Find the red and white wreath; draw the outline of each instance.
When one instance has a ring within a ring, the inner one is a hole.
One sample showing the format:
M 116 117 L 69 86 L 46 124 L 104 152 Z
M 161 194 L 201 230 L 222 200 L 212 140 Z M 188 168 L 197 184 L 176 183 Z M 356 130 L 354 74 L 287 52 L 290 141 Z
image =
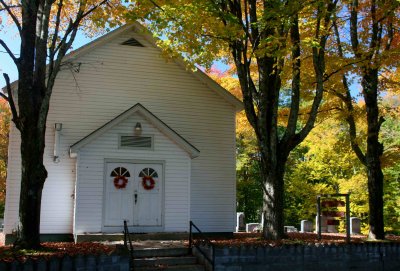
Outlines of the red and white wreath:
M 145 190 L 152 190 L 155 186 L 155 180 L 150 176 L 146 176 L 142 177 L 142 185 Z
M 117 189 L 121 189 L 125 188 L 128 182 L 128 180 L 125 176 L 119 175 L 117 175 L 114 179 L 114 185 Z

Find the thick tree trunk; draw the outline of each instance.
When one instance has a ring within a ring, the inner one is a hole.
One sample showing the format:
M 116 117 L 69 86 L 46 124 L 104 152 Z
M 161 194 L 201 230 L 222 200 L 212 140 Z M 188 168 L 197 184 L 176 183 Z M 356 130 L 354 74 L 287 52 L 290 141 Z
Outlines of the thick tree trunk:
M 257 1 L 223 1 L 219 4 L 223 15 L 228 15 L 230 19 L 225 16 L 221 17 L 223 23 L 228 26 L 235 22 L 231 18 L 236 18 L 240 28 L 246 29 L 242 38 L 234 37 L 229 42 L 232 57 L 234 60 L 243 96 L 243 101 L 247 118 L 256 133 L 261 159 L 261 171 L 263 182 L 263 211 L 264 217 L 263 234 L 265 239 L 279 239 L 284 238 L 284 179 L 285 165 L 290 152 L 305 139 L 313 127 L 316 119 L 318 108 L 322 100 L 325 66 L 325 46 L 329 35 L 320 29 L 329 29 L 331 15 L 335 10 L 337 1 L 329 1 L 319 4 L 317 10 L 317 24 L 315 37 L 319 42 L 319 46 L 313 49 L 313 61 L 317 81 L 314 99 L 307 119 L 303 128 L 297 134 L 301 97 L 300 93 L 301 85 L 300 71 L 301 67 L 301 55 L 299 21 L 298 13 L 302 7 L 294 2 L 265 3 L 259 6 Z M 286 42 L 289 33 L 292 44 L 292 66 L 293 70 L 290 112 L 286 129 L 279 123 L 278 114 L 280 107 L 281 76 L 286 59 L 280 52 L 289 48 Z M 287 19 L 291 18 L 291 28 L 287 27 L 286 23 L 280 24 L 283 17 L 272 15 L 271 10 L 285 9 L 290 6 L 294 9 Z M 270 39 L 280 40 L 278 47 L 273 46 L 264 53 L 264 42 Z M 250 67 L 256 64 L 257 68 L 257 76 L 253 76 L 254 70 Z M 285 134 L 279 134 L 282 127 Z
M 264 218 L 263 231 L 263 238 L 271 240 L 278 240 L 285 237 L 284 228 L 284 176 L 286 160 L 284 159 L 272 159 L 278 162 L 276 163 L 271 163 L 271 161 L 261 161 L 261 166 L 264 170 L 262 170 L 264 183 L 263 204 L 263 214 Z
M 22 171 L 19 214 L 21 222 L 20 235 L 17 244 L 21 247 L 36 248 L 40 246 L 40 216 L 42 191 L 44 183 L 47 177 L 47 172 L 43 164 L 44 140 L 44 130 L 28 124 L 21 130 L 21 147 Z
M 368 176 L 368 181 L 369 203 L 369 239 L 378 239 L 383 240 L 385 237 L 384 231 L 383 208 L 383 175 L 378 157 L 374 154 L 368 155 L 367 151 L 367 157 L 368 170 L 367 168 Z
M 21 0 L 21 22 L 15 17 L 10 14 L 19 31 L 21 41 L 19 57 L 17 58 L 4 46 L 18 68 L 18 107 L 14 102 L 8 76 L 4 74 L 9 95 L 9 102 L 13 116 L 13 120 L 21 135 L 21 168 L 22 174 L 21 178 L 20 207 L 19 212 L 21 228 L 17 244 L 24 248 L 36 248 L 40 246 L 40 217 L 42 190 L 47 176 L 47 172 L 43 164 L 43 157 L 45 145 L 45 138 L 46 122 L 53 85 L 63 58 L 75 39 L 81 21 L 101 5 L 108 1 L 100 1 L 96 4 L 88 6 L 86 1 L 79 2 L 77 9 L 66 24 L 63 24 L 64 11 L 65 6 L 62 0 L 58 1 L 57 8 L 55 5 L 56 1 L 46 0 L 35 1 Z M 49 38 L 49 31 L 54 36 Z M 51 12 L 56 8 L 56 13 Z
M 370 228 L 369 233 L 369 238 L 374 239 L 384 239 L 383 207 L 383 176 L 380 159 L 383 153 L 383 146 L 379 141 L 379 133 L 381 124 L 384 119 L 379 117 L 378 98 L 378 69 L 370 69 L 365 72 L 362 81 L 363 92 L 366 105 L 368 130 L 367 139 L 367 150 L 365 156 L 368 178 L 369 206 L 369 224 Z

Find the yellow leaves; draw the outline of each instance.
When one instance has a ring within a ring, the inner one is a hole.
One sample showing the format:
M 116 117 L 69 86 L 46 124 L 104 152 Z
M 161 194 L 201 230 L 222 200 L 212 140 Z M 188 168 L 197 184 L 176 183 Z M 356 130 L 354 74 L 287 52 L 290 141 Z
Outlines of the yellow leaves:
M 0 205 L 4 203 L 5 198 L 6 180 L 7 169 L 8 149 L 8 143 L 9 139 L 8 137 L 9 133 L 10 117 L 10 111 L 8 105 L 6 101 L 0 98 Z
M 319 41 L 317 40 L 313 37 L 307 37 L 303 39 L 303 44 L 308 46 L 311 47 L 320 47 Z
M 122 3 L 118 0 L 109 0 L 105 2 L 101 0 L 87 0 L 81 1 L 61 0 L 57 0 L 52 3 L 50 16 L 49 17 L 49 27 L 50 39 L 54 33 L 57 21 L 57 15 L 59 8 L 59 4 L 62 3 L 62 7 L 60 15 L 60 28 L 58 36 L 63 36 L 70 22 L 75 20 L 78 12 L 87 13 L 88 11 L 92 11 L 84 20 L 80 22 L 85 34 L 89 36 L 99 35 L 106 27 L 112 28 L 125 22 L 125 15 L 128 5 Z M 21 8 L 13 8 L 12 11 L 20 21 L 21 15 Z M 13 1 L 5 1 L 8 5 L 13 6 L 20 5 L 20 1 Z M 8 20 L 11 24 L 12 21 L 8 15 Z
M 233 70 L 231 69 L 224 71 L 219 70 L 215 65 L 208 70 L 208 75 L 237 98 L 242 100 L 242 94 L 238 78 L 232 75 Z M 236 114 L 236 132 L 237 136 L 241 136 L 246 143 L 249 143 L 256 140 L 254 130 L 249 123 L 246 116 L 245 111 L 242 111 Z
M 349 179 L 345 179 L 339 180 L 340 189 L 339 193 L 350 193 L 351 201 L 351 209 L 353 213 L 363 214 L 364 213 L 368 213 L 368 196 L 367 177 L 364 171 L 351 176 Z
M 399 68 L 393 69 L 387 69 L 382 72 L 380 76 L 380 88 L 384 91 L 388 92 L 387 95 L 391 95 L 393 98 L 397 98 L 395 96 L 400 94 L 400 70 Z
M 388 95 L 385 98 L 381 108 L 382 109 L 380 113 L 385 119 L 382 125 L 380 135 L 380 140 L 384 145 L 384 152 L 381 158 L 382 167 L 385 168 L 392 167 L 400 162 L 400 99 L 396 96 L 392 96 Z
M 162 47 L 168 55 L 171 53 L 175 55 L 180 54 L 187 58 L 188 62 L 192 62 L 192 65 L 199 64 L 209 67 L 216 56 L 221 56 L 226 53 L 226 45 L 223 41 L 233 30 L 230 25 L 224 26 L 221 20 L 213 14 L 212 4 L 208 1 L 187 1 L 183 0 L 169 1 L 162 1 L 157 1 L 157 5 L 134 1 L 135 4 L 128 14 L 128 17 L 135 19 L 141 17 L 145 19 L 150 30 L 155 33 L 164 40 L 169 40 Z M 147 3 L 152 1 L 143 1 Z
M 246 115 L 244 111 L 240 111 L 242 112 L 237 113 L 236 117 L 236 121 L 237 125 L 236 126 L 236 133 L 242 135 L 243 135 L 244 138 L 250 140 L 255 140 L 255 135 L 254 130 L 249 123 L 247 119 Z
M 390 167 L 396 165 L 400 160 L 400 147 L 398 144 L 397 146 L 393 146 L 389 148 L 386 148 L 384 153 L 381 158 L 382 168 Z

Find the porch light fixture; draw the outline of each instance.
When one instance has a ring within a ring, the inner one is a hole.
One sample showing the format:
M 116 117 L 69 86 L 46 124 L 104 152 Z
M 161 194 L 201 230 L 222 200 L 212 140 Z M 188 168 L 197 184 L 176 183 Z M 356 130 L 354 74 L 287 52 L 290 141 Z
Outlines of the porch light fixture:
M 142 131 L 142 127 L 140 122 L 137 122 L 134 129 L 135 134 L 140 134 Z
M 61 131 L 62 129 L 62 123 L 55 123 L 55 130 L 57 131 Z
M 54 151 L 53 161 L 58 164 L 60 161 L 60 157 L 59 159 L 60 153 L 60 149 L 59 151 L 60 145 L 60 136 L 62 128 L 62 123 L 55 123 L 54 127 L 55 129 L 54 149 Z

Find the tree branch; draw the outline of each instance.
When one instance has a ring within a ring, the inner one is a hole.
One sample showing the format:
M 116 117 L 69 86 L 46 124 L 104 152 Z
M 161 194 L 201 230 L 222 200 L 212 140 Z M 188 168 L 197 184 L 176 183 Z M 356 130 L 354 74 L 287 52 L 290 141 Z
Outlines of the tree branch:
M 7 7 L 10 9 L 19 8 L 23 7 L 20 5 L 12 5 Z M 4 7 L 5 8 L 0 8 L 0 12 L 8 9 Z
M 1 44 L 4 49 L 5 49 L 7 53 L 13 61 L 17 67 L 18 69 L 19 67 L 19 59 L 15 57 L 14 53 L 10 50 L 6 43 L 1 39 L 0 40 L 0 46 Z
M 345 119 L 349 127 L 349 133 L 351 146 L 354 152 L 363 165 L 366 165 L 366 159 L 365 155 L 362 151 L 357 141 L 357 129 L 354 117 L 354 110 L 353 103 L 349 86 L 347 78 L 344 73 L 342 77 L 342 82 L 346 93 L 345 95 L 341 94 L 334 90 L 335 95 L 342 100 L 346 107 L 348 113 Z M 338 27 L 335 20 L 334 20 L 333 24 L 336 41 L 338 49 L 338 53 L 339 57 L 343 58 L 344 56 L 343 49 L 341 43 Z
M 47 58 L 47 50 L 49 27 L 49 23 L 51 11 L 53 0 L 42 0 L 38 7 L 39 13 L 37 17 L 36 33 L 35 52 L 35 64 L 34 73 L 36 78 L 41 78 L 45 79 L 47 72 L 46 62 Z M 42 96 L 46 95 L 47 88 L 45 86 L 45 80 L 37 80 L 36 86 L 40 91 Z
M 83 11 L 83 2 L 80 2 L 79 12 L 77 14 L 74 21 L 70 20 L 69 24 L 65 32 L 64 36 L 53 53 L 56 54 L 58 50 L 57 58 L 54 62 L 51 73 L 49 73 L 47 84 L 48 89 L 51 89 L 54 84 L 55 79 L 60 67 L 63 58 L 75 39 L 79 26 L 82 20 L 92 12 L 100 6 L 107 2 L 109 0 L 104 0 L 99 3 L 95 5 L 86 12 Z M 47 94 L 49 100 L 51 92 Z
M 164 12 L 166 11 L 159 5 L 154 1 L 153 0 L 149 0 L 154 6 Z
M 4 7 L 3 11 L 5 9 L 8 13 L 12 19 L 16 26 L 19 32 L 20 34 L 21 32 L 21 26 L 19 22 L 17 17 L 15 15 L 11 10 L 11 7 L 18 7 L 16 6 L 9 6 L 3 1 L 5 0 L 0 0 L 0 2 Z M 19 4 L 18 6 L 20 6 Z
M 353 61 L 342 66 L 340 68 L 333 71 L 328 74 L 325 73 L 324 76 L 324 81 L 330 80 L 329 79 L 330 77 L 342 71 L 343 71 L 343 69 L 349 66 L 351 66 L 355 64 L 357 64 L 361 62 L 366 61 L 362 59 L 355 61 Z
M 330 0 L 332 1 L 327 1 L 325 9 L 324 16 L 319 18 L 317 13 L 318 22 L 315 37 L 319 39 L 319 48 L 313 47 L 313 65 L 317 80 L 315 92 L 315 96 L 313 102 L 311 106 L 311 112 L 309 117 L 305 125 L 298 134 L 297 140 L 293 143 L 297 144 L 305 139 L 313 127 L 317 117 L 318 109 L 323 97 L 324 87 L 324 73 L 326 68 L 325 61 L 325 51 L 326 43 L 330 34 L 326 32 L 322 32 L 322 35 L 320 32 L 319 26 L 323 29 L 327 29 L 332 20 L 336 10 L 337 0 Z M 321 26 L 320 22 L 323 22 L 323 25 Z M 318 13 L 323 11 L 318 10 Z
M 298 14 L 292 17 L 292 25 L 290 31 L 290 36 L 292 44 L 292 94 L 291 99 L 290 112 L 288 120 L 286 129 L 284 135 L 282 138 L 283 145 L 294 135 L 296 131 L 297 122 L 299 114 L 300 96 L 300 83 L 301 77 L 300 73 L 301 63 L 300 57 L 301 53 L 300 42 L 300 36 L 298 20 Z
M 350 10 L 350 32 L 351 42 L 352 48 L 356 57 L 360 59 L 361 55 L 358 51 L 358 47 L 359 43 L 358 38 L 358 0 L 352 0 L 352 1 L 349 8 Z
M 56 19 L 55 28 L 53 36 L 49 50 L 49 74 L 52 74 L 54 67 L 54 59 L 55 55 L 56 45 L 57 40 L 60 26 L 61 18 L 61 13 L 63 4 L 63 0 L 59 0 L 58 7 L 56 15 Z
M 82 14 L 81 19 L 80 17 L 79 24 L 81 20 L 85 18 L 85 17 L 91 13 L 100 6 L 106 3 L 107 1 L 108 3 L 108 0 L 104 0 L 94 6 L 86 12 Z
M 394 30 L 393 23 L 391 18 L 389 18 L 387 33 L 388 38 L 385 46 L 385 51 L 389 51 L 392 43 L 393 42 L 394 34 Z
M 8 74 L 4 73 L 3 74 L 4 79 L 5 77 L 7 91 L 8 93 L 8 97 L 4 95 L 4 94 L 0 92 L 0 95 L 7 100 L 10 106 L 11 112 L 12 112 L 13 120 L 17 128 L 20 129 L 20 123 L 18 113 L 15 105 L 14 100 L 12 93 L 12 90 L 9 77 Z

